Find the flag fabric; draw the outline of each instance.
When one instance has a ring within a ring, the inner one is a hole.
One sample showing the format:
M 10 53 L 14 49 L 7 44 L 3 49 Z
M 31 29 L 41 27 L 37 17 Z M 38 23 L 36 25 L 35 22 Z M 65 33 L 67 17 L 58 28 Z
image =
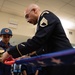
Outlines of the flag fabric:
M 75 64 L 75 49 L 70 49 L 68 50 L 67 50 L 56 52 L 45 54 L 40 55 L 31 57 L 29 58 L 23 58 L 19 60 L 16 60 L 15 63 L 18 64 L 22 64 L 36 66 L 53 66 L 62 65 L 66 65 Z

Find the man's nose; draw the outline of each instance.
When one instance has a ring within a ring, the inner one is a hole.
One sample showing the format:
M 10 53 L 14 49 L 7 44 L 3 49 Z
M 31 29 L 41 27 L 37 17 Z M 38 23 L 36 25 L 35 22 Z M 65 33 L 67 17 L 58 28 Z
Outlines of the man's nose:
M 27 21 L 27 22 L 32 23 L 31 21 Z

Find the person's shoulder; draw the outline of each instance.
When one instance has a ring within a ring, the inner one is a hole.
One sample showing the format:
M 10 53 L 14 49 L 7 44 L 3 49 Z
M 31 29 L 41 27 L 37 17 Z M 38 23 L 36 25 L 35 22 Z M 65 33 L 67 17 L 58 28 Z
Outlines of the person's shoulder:
M 9 43 L 9 47 L 13 47 L 14 46 Z
M 50 18 L 57 18 L 57 16 L 52 12 L 48 10 L 44 10 L 41 14 L 41 18 L 46 18 L 44 19 L 50 20 Z
M 49 18 L 50 17 L 58 18 L 56 14 L 55 13 L 48 10 L 45 10 L 41 13 L 41 17 Z
M 14 46 L 10 44 L 10 47 L 12 47 Z
M 42 16 L 46 15 L 50 13 L 50 11 L 46 10 L 45 10 L 41 13 L 41 17 Z
M 50 11 L 46 10 L 45 10 L 41 13 L 40 17 L 41 15 L 40 23 L 40 27 L 46 27 L 48 24 L 48 20 L 50 16 L 49 17 Z

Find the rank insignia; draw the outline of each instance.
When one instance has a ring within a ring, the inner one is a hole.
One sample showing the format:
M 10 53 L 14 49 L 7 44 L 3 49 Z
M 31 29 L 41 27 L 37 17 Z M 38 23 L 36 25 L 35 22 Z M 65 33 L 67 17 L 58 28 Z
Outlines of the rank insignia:
M 43 27 L 44 27 L 48 25 L 48 21 L 43 17 L 43 18 L 40 23 L 40 26 Z

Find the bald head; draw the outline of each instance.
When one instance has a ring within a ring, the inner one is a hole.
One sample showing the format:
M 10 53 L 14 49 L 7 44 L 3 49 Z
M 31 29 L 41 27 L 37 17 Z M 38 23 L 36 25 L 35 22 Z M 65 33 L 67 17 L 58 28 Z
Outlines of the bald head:
M 39 10 L 40 12 L 40 7 L 39 6 L 35 4 L 32 4 L 30 5 L 26 8 L 25 13 L 27 13 L 31 11 L 32 10 Z
M 34 25 L 36 24 L 40 15 L 40 7 L 39 6 L 35 4 L 32 4 L 28 6 L 24 12 L 25 17 L 27 21 L 28 22 Z

